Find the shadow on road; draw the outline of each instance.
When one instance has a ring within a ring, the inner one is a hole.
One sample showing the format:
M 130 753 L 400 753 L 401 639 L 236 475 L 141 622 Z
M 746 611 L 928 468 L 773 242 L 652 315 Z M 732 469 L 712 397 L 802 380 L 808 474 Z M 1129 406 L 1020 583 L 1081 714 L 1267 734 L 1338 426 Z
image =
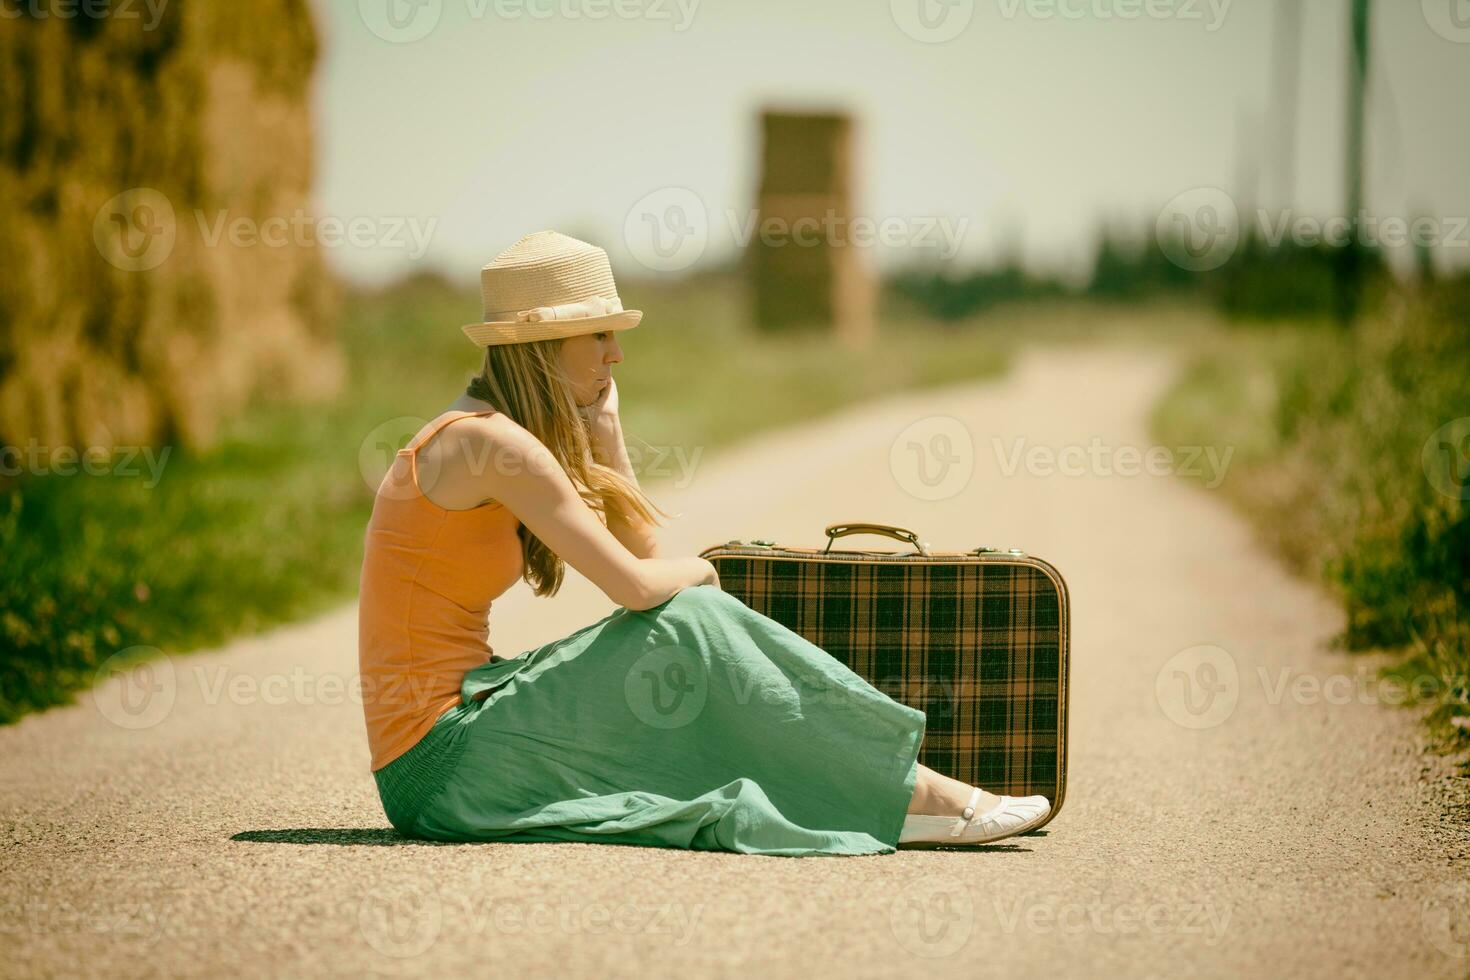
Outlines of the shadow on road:
M 462 846 L 468 842 L 437 841 L 406 837 L 390 828 L 301 828 L 290 829 L 243 831 L 232 836 L 231 841 L 307 845 L 370 846 L 420 845 L 429 846 Z M 985 845 L 961 845 L 954 848 L 969 851 L 1008 852 L 1029 853 L 1029 849 L 1019 848 L 1013 843 Z M 1046 831 L 1034 831 L 1017 837 L 1046 837 Z
M 390 828 L 304 828 L 292 829 L 244 831 L 232 836 L 230 840 L 248 842 L 298 844 L 321 844 L 347 846 L 437 845 L 448 843 L 407 837 Z

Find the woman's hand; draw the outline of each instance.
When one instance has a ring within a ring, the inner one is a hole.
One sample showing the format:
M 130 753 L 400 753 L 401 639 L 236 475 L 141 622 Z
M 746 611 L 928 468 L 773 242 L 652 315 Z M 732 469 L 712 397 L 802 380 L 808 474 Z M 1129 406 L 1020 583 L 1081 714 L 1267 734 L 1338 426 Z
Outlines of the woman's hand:
M 593 403 L 579 408 L 579 413 L 587 423 L 591 432 L 596 433 L 607 430 L 617 424 L 619 408 L 615 379 L 610 379 L 607 385 L 603 386 L 597 398 Z
M 614 381 L 610 379 L 608 384 L 603 386 L 596 401 L 586 406 L 579 407 L 579 413 L 587 427 L 590 454 L 593 461 L 622 471 L 631 479 L 636 479 L 632 474 L 624 446 L 618 410 L 618 396 Z

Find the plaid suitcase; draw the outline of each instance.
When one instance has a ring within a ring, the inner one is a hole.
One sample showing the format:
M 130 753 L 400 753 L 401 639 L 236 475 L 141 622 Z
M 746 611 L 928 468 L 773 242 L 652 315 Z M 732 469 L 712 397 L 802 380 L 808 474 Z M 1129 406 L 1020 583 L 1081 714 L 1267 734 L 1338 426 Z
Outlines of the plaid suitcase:
M 942 773 L 1001 795 L 1045 795 L 1053 804 L 1047 823 L 1060 811 L 1065 796 L 1069 613 L 1066 585 L 1053 565 L 1019 551 L 980 547 L 968 552 L 932 551 L 912 531 L 883 524 L 847 523 L 828 526 L 826 549 L 784 547 L 767 540 L 732 540 L 699 553 L 717 568 L 722 589 L 831 654 L 889 697 L 925 712 L 928 724 L 919 762 Z M 914 545 L 911 552 L 833 550 L 836 538 L 855 533 L 883 534 Z

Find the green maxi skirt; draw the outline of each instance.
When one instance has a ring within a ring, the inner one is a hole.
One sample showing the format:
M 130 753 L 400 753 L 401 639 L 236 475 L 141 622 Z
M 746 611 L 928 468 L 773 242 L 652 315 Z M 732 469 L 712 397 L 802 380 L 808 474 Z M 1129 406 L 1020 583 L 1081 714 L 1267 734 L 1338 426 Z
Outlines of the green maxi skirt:
M 791 856 L 894 853 L 915 782 L 926 715 L 888 697 L 828 653 L 712 584 L 683 589 L 658 606 L 638 612 L 621 607 L 599 621 L 518 657 L 494 659 L 464 674 L 461 705 L 447 712 L 416 745 L 374 774 L 387 817 L 397 830 L 411 837 L 447 841 L 591 842 Z

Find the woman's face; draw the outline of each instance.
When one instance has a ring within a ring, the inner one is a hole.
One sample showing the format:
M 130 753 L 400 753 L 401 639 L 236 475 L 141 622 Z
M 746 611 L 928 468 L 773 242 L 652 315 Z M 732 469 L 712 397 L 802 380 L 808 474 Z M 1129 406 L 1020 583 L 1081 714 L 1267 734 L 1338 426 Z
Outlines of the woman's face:
M 596 401 L 611 376 L 611 367 L 624 359 L 614 331 L 575 335 L 565 339 L 560 347 L 560 365 L 571 381 L 575 399 L 579 406 L 588 405 Z

